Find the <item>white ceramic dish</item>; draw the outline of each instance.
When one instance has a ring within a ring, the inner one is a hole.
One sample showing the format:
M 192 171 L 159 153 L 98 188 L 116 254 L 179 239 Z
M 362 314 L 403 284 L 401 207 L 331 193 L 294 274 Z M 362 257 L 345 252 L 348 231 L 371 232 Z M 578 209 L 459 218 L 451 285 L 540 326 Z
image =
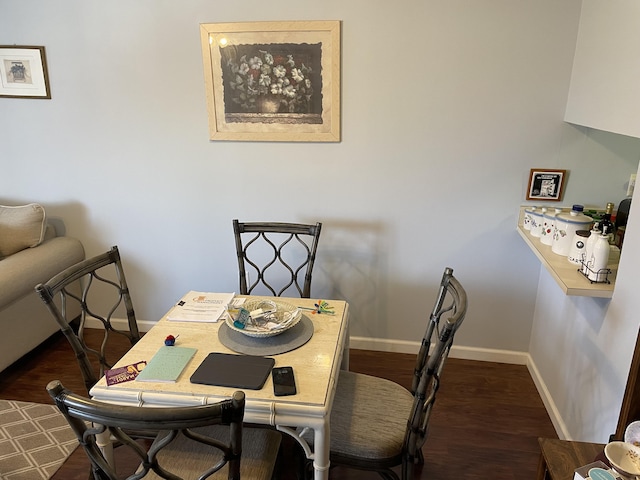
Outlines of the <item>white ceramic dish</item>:
M 609 442 L 605 447 L 604 452 L 612 468 L 625 477 L 635 479 L 635 476 L 640 475 L 640 448 L 630 443 L 619 441 Z
M 230 311 L 226 319 L 227 326 L 231 329 L 251 337 L 262 338 L 270 337 L 278 335 L 286 331 L 296 325 L 302 317 L 300 309 L 290 304 L 279 301 L 269 301 L 270 304 L 275 304 L 276 309 L 275 313 L 246 324 L 244 328 L 240 328 L 234 325 L 234 314 Z M 260 309 L 267 310 L 268 306 L 264 300 L 251 300 L 244 303 L 241 307 L 250 312 Z
M 640 447 L 640 421 L 634 421 L 628 425 L 625 431 L 624 438 L 624 442 L 631 443 L 635 445 Z

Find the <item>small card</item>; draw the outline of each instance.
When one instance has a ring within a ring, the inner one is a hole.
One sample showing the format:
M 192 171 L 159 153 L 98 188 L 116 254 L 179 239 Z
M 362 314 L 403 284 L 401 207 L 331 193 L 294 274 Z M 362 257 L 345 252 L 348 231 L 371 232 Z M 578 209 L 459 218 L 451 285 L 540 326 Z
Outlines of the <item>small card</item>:
M 146 361 L 142 361 L 125 366 L 112 369 L 105 371 L 105 376 L 107 385 L 112 385 L 134 380 L 142 370 L 143 370 L 147 363 Z

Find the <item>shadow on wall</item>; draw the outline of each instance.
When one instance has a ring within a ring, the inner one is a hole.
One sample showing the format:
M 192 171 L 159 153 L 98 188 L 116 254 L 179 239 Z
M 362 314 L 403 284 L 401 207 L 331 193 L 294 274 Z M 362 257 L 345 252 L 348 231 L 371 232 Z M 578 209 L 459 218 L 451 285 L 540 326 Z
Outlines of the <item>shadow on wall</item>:
M 322 219 L 322 229 L 314 271 L 311 294 L 314 299 L 336 299 L 348 301 L 350 308 L 350 334 L 354 336 L 377 337 L 381 331 L 387 329 L 384 313 L 387 309 L 384 304 L 386 287 L 383 283 L 387 277 L 388 267 L 386 263 L 388 244 L 386 228 L 382 223 Z M 303 219 L 307 224 L 312 220 Z

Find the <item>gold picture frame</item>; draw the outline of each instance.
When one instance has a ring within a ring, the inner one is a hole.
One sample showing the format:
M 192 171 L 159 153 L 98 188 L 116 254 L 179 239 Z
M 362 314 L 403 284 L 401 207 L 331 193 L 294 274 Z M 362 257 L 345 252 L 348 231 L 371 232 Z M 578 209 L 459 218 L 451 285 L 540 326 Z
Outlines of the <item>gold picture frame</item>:
M 526 200 L 556 201 L 560 201 L 563 195 L 567 172 L 567 170 L 541 169 L 537 168 L 530 171 Z
M 51 97 L 45 52 L 44 46 L 32 46 L 0 45 L 0 97 L 17 98 L 29 98 L 50 99 Z
M 200 25 L 210 140 L 308 142 L 339 142 L 341 138 L 340 109 L 341 21 L 284 21 L 275 22 L 208 23 Z

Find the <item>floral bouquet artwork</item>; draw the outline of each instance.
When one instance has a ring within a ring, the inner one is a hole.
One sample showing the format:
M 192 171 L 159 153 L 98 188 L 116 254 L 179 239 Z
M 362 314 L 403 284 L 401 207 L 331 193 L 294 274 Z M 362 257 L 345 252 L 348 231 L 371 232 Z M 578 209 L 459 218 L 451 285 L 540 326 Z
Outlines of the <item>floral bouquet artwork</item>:
M 320 69 L 314 65 L 320 65 L 320 45 L 271 44 L 267 45 L 239 45 L 234 48 L 221 48 L 225 107 L 226 113 L 293 114 L 302 114 L 321 113 L 321 104 L 317 92 L 321 91 Z

